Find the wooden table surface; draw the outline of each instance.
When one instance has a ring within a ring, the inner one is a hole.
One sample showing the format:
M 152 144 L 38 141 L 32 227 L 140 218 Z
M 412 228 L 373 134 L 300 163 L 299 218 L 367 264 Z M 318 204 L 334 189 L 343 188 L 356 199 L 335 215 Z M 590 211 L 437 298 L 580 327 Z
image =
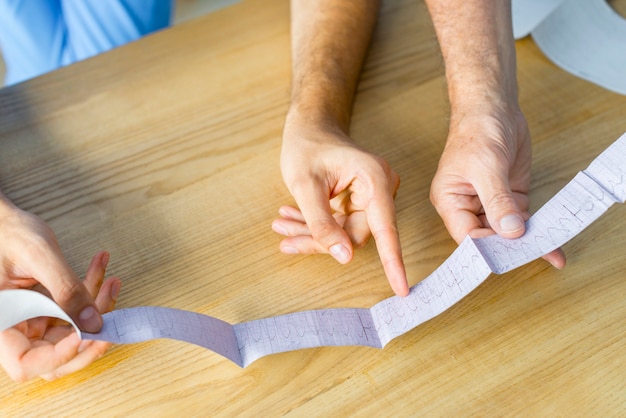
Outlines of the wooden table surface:
M 71 265 L 82 275 L 92 254 L 103 248 L 111 251 L 110 274 L 120 276 L 124 283 L 117 308 L 156 305 L 196 311 L 234 323 L 303 310 L 337 307 L 368 307 L 392 295 L 372 242 L 346 267 L 325 256 L 286 256 L 277 251 L 280 238 L 269 227 L 280 205 L 294 202 L 282 182 L 278 165 L 282 125 L 289 98 L 290 69 L 288 1 L 249 0 L 88 60 L 0 92 L 0 188 L 21 207 L 40 215 L 52 226 Z M 0 416 L 439 416 L 479 415 L 620 416 L 626 415 L 626 283 L 623 264 L 626 235 L 626 208 L 619 204 L 564 247 L 569 261 L 561 272 L 538 260 L 501 276 L 492 276 L 453 308 L 390 343 L 384 350 L 349 347 L 308 349 L 265 357 L 244 369 L 207 350 L 177 341 L 161 340 L 113 347 L 104 357 L 80 372 L 51 383 L 38 380 L 19 385 L 0 374 Z M 362 146 L 385 157 L 403 178 L 397 199 L 398 222 L 411 285 L 430 274 L 456 248 L 428 199 L 429 187 L 446 137 L 448 110 L 442 63 L 428 14 L 421 0 L 385 0 L 356 101 L 352 135 Z M 528 38 L 517 42 L 521 101 L 533 136 L 532 211 L 537 209 L 626 129 L 626 99 L 557 69 Z

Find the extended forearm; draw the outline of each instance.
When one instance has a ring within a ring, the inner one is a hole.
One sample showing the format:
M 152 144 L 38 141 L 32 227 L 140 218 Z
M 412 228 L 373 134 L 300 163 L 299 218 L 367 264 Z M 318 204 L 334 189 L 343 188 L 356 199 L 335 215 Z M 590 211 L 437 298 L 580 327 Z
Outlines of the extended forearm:
M 506 106 L 517 102 L 516 61 L 514 40 L 512 33 L 510 0 L 426 0 L 433 21 L 444 59 L 450 99 L 453 113 L 458 110 L 468 109 L 483 105 Z
M 361 68 L 375 22 L 379 0 L 359 0 L 347 1 L 325 0 L 291 0 L 292 55 L 293 65 L 291 114 L 295 112 L 315 122 L 338 124 L 345 132 L 348 128 L 353 98 Z

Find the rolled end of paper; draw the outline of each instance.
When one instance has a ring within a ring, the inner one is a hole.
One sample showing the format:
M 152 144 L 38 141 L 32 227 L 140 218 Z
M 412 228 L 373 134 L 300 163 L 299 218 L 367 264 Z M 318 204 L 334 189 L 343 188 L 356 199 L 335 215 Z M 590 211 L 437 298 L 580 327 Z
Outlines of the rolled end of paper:
M 60 319 L 65 321 L 72 325 L 79 337 L 82 338 L 80 330 L 77 325 L 62 308 L 51 299 L 36 291 L 21 289 L 0 290 L 0 305 L 2 314 L 0 316 L 0 331 L 3 331 L 24 321 L 40 317 L 51 317 Z

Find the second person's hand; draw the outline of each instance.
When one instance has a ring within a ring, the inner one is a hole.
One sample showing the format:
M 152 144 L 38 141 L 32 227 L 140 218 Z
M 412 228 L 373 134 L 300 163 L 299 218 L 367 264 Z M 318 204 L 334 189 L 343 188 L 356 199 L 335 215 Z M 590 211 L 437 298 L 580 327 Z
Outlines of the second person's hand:
M 71 326 L 62 321 L 52 318 L 41 317 L 25 321 L 0 333 L 0 364 L 14 381 L 23 382 L 39 376 L 47 380 L 53 380 L 74 372 L 85 367 L 100 357 L 112 344 L 100 341 L 81 341 Z M 94 256 L 87 271 L 84 282 L 85 287 L 93 299 L 99 312 L 104 313 L 113 309 L 121 287 L 119 278 L 104 279 L 107 264 L 109 257 L 108 253 L 101 251 Z M 33 288 L 46 294 L 48 293 L 40 284 Z
M 102 325 L 102 319 L 96 305 L 88 291 L 64 258 L 54 232 L 41 218 L 17 207 L 0 192 L 0 289 L 27 288 L 40 284 L 49 292 L 52 297 L 77 324 L 81 330 L 89 332 L 98 332 Z

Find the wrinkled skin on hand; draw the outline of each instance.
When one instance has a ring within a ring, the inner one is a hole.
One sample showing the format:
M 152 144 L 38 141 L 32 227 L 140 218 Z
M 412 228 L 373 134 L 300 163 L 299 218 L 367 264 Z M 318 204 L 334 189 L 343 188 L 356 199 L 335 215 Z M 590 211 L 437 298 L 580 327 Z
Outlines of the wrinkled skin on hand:
M 506 238 L 516 238 L 522 236 L 525 231 L 524 221 L 528 219 L 531 154 L 531 142 L 526 122 L 520 111 L 467 114 L 452 118 L 448 139 L 431 186 L 431 200 L 452 237 L 459 243 L 469 234 L 475 238 L 497 233 Z M 562 268 L 566 262 L 563 252 L 559 249 L 543 257 L 557 268 Z
M 373 235 L 387 277 L 392 288 L 398 295 L 407 295 L 408 287 L 396 224 L 394 198 L 399 185 L 399 177 L 389 166 L 385 160 L 361 149 L 340 129 L 316 127 L 310 128 L 304 125 L 286 124 L 281 159 L 281 168 L 286 185 L 297 202 L 298 208 L 283 205 L 278 212 L 282 216 L 271 225 L 275 231 L 287 237 L 280 244 L 281 252 L 289 254 L 329 253 L 341 263 L 347 263 L 353 258 L 354 248 L 363 247 Z

